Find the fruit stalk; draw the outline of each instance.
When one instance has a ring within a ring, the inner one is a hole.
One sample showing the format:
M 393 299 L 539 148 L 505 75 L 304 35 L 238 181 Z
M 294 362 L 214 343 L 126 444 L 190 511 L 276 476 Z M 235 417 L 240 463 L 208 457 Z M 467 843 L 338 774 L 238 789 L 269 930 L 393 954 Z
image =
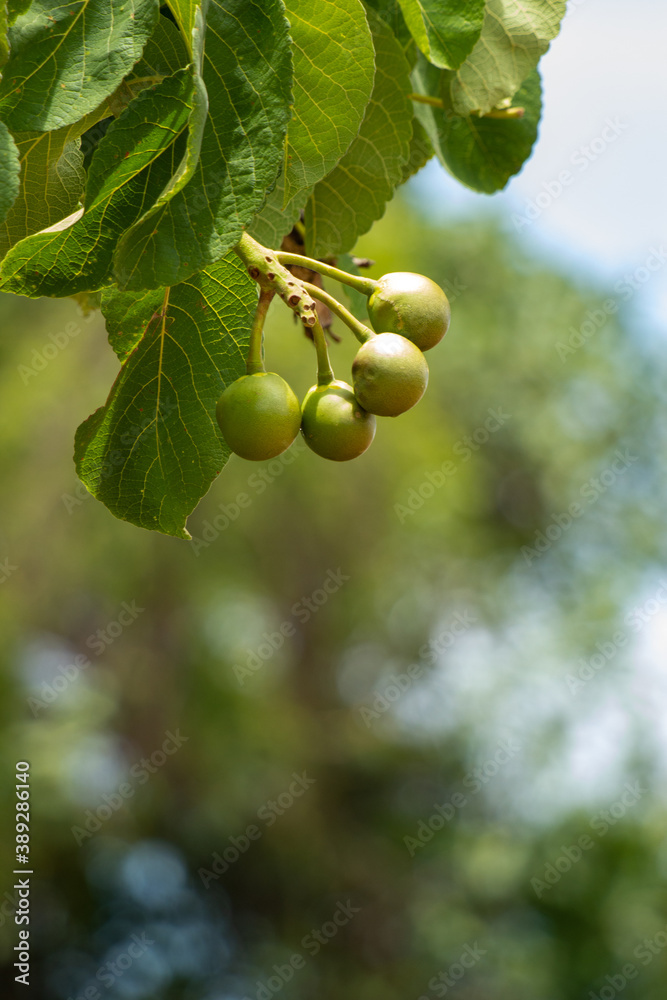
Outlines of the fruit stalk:
M 263 349 L 263 335 L 264 325 L 269 306 L 274 296 L 275 291 L 261 289 L 256 310 L 252 324 L 245 372 L 249 375 L 265 372 Z
M 317 386 L 329 385 L 334 379 L 334 374 L 331 365 L 325 335 L 319 320 L 317 320 L 312 328 L 313 338 L 316 351 L 317 361 Z
M 236 253 L 246 266 L 251 277 L 256 280 L 263 291 L 270 291 L 280 296 L 283 300 L 296 314 L 306 326 L 313 327 L 316 322 L 316 304 L 306 290 L 303 283 L 296 278 L 280 263 L 276 252 L 261 245 L 245 232 L 234 249 Z
M 275 254 L 281 264 L 288 266 L 298 266 L 317 272 L 326 277 L 332 278 L 351 287 L 368 296 L 375 290 L 377 283 L 374 279 L 348 273 L 321 261 L 297 254 L 279 251 Z
M 376 335 L 371 329 L 363 324 L 337 300 L 324 290 L 308 282 L 303 282 L 304 287 L 313 297 L 326 304 L 332 312 L 340 318 L 352 331 L 360 343 L 364 343 Z

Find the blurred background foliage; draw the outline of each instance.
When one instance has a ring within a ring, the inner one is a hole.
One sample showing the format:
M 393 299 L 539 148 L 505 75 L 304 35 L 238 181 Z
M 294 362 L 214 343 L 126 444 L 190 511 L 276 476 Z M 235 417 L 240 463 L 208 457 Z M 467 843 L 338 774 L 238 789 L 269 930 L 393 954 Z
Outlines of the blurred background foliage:
M 428 355 L 432 380 L 422 405 L 397 420 L 379 420 L 374 447 L 353 464 L 325 463 L 303 447 L 262 467 L 233 458 L 190 521 L 193 543 L 152 535 L 116 520 L 77 484 L 71 459 L 73 430 L 104 398 L 118 367 L 97 312 L 86 320 L 72 301 L 0 299 L 1 557 L 14 569 L 0 588 L 3 792 L 1 945 L 5 996 L 25 995 L 12 979 L 13 762 L 27 758 L 32 768 L 33 996 L 219 1000 L 277 996 L 398 1000 L 454 995 L 462 1000 L 560 1000 L 617 995 L 653 1000 L 665 996 L 666 860 L 665 604 L 659 590 L 664 564 L 664 363 L 633 327 L 632 302 L 596 326 L 596 311 L 615 294 L 530 256 L 496 219 L 435 227 L 407 192 L 357 248 L 378 262 L 371 275 L 399 269 L 421 270 L 449 290 L 455 316 L 446 341 Z M 303 395 L 314 379 L 314 349 L 278 303 L 269 322 L 266 359 Z M 332 354 L 338 378 L 348 378 L 355 342 L 341 326 Z M 286 983 L 278 971 L 298 953 L 305 961 Z M 125 965 L 132 934 L 152 943 Z M 331 922 L 341 903 L 357 910 L 339 929 Z M 176 753 L 160 753 L 168 732 L 184 738 Z M 317 955 L 306 935 L 326 925 Z M 315 780 L 297 796 L 293 774 Z

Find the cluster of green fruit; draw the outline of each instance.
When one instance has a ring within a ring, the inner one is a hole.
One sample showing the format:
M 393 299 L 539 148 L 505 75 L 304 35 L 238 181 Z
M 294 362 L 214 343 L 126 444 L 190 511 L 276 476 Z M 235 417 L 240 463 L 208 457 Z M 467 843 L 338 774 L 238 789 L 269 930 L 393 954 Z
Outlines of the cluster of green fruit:
M 337 300 L 308 283 L 302 283 L 309 293 L 327 303 L 351 328 L 362 344 L 352 364 L 352 385 L 334 378 L 323 331 L 318 321 L 311 327 L 318 360 L 318 381 L 307 393 L 301 405 L 291 387 L 278 374 L 264 371 L 262 348 L 263 321 L 273 292 L 261 296 L 251 338 L 246 374 L 229 386 L 218 401 L 216 413 L 220 429 L 232 452 L 246 459 L 260 461 L 275 457 L 287 449 L 300 431 L 309 447 L 320 456 L 337 462 L 352 459 L 364 453 L 374 439 L 377 416 L 397 416 L 414 406 L 423 396 L 428 382 L 428 368 L 423 352 L 435 346 L 447 332 L 450 320 L 449 301 L 440 287 L 425 276 L 406 272 L 389 273 L 378 280 L 350 276 L 320 262 L 299 257 L 312 268 L 351 284 L 369 295 L 368 312 L 373 330 L 358 322 Z M 287 264 L 296 262 L 295 255 L 277 254 Z

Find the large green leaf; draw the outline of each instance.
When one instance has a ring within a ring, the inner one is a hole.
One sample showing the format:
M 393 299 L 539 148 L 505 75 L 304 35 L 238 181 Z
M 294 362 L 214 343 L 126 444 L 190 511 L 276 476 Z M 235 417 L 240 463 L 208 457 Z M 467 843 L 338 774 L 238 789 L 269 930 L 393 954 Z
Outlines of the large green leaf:
M 485 17 L 481 36 L 470 55 L 459 69 L 451 85 L 451 91 L 454 110 L 463 116 L 474 112 L 484 114 L 512 99 L 523 82 L 548 48 L 551 41 L 558 34 L 566 5 L 565 0 L 487 0 Z
M 485 0 L 399 0 L 407 26 L 420 49 L 433 64 L 441 68 L 457 69 L 470 53 L 480 36 L 484 20 Z
M 4 220 L 19 192 L 19 183 L 20 167 L 18 150 L 10 133 L 6 126 L 0 121 L 0 221 Z
M 78 473 L 88 489 L 118 517 L 145 528 L 188 539 L 185 521 L 225 464 L 230 453 L 218 429 L 215 414 L 216 401 L 227 386 L 244 373 L 250 326 L 257 300 L 256 286 L 236 256 L 232 254 L 177 286 L 143 295 L 130 319 L 131 339 L 137 339 L 140 312 L 143 308 L 142 336 L 123 365 L 105 405 L 80 426 L 76 436 L 75 455 Z M 117 336 L 117 321 L 126 299 L 114 305 L 112 292 L 104 298 L 104 310 L 113 313 L 112 325 Z
M 361 0 L 325 0 L 315 5 L 309 0 L 285 0 L 293 44 L 294 70 L 293 97 L 293 115 L 288 127 L 282 176 L 250 228 L 254 237 L 266 245 L 279 246 L 282 236 L 289 232 L 317 182 L 335 167 L 358 133 L 372 92 L 375 68 L 374 46 Z
M 373 87 L 375 60 L 373 42 L 361 0 L 320 0 L 316 5 L 310 0 L 286 0 L 286 9 L 294 45 L 294 112 L 287 131 L 284 194 L 285 204 L 302 192 L 308 191 L 336 165 L 358 134 Z
M 159 14 L 159 0 L 63 0 L 57 6 L 47 0 L 33 0 L 28 9 L 17 17 L 9 31 L 10 55 L 0 87 L 0 115 L 13 131 L 50 131 L 72 124 L 94 109 L 115 90 L 140 57 L 144 46 L 155 27 Z
M 376 74 L 373 92 L 359 133 L 337 167 L 317 185 L 308 203 L 306 214 L 307 246 L 311 256 L 323 257 L 349 250 L 355 242 L 383 214 L 386 204 L 402 177 L 403 167 L 409 156 L 413 113 L 409 95 L 411 91 L 410 67 L 391 30 L 370 8 L 367 13 L 372 31 L 376 57 Z
M 199 158 L 194 173 L 185 186 L 147 215 L 121 243 L 117 264 L 119 284 L 130 290 L 177 283 L 231 250 L 266 197 L 266 192 L 275 182 L 283 159 L 285 136 L 290 115 L 292 63 L 289 29 L 281 0 L 211 0 L 208 10 L 203 78 L 209 95 L 209 113 L 204 130 Z
M 84 213 L 25 239 L 9 252 L 0 266 L 0 288 L 20 294 L 62 296 L 98 288 L 110 282 L 113 253 L 120 234 L 142 214 L 146 202 L 151 203 L 170 180 L 182 153 L 177 139 L 186 129 L 192 106 L 192 77 L 188 70 L 181 70 L 155 88 L 142 92 L 110 127 L 94 155 L 87 181 Z
M 441 162 L 458 180 L 474 190 L 489 194 L 504 188 L 511 177 L 518 173 L 530 155 L 537 137 L 541 110 L 541 85 L 539 72 L 533 69 L 515 96 L 515 102 L 525 110 L 522 118 L 482 117 L 475 115 L 465 117 L 423 105 L 417 105 L 417 112 Z M 419 75 L 415 72 L 412 80 L 419 81 Z

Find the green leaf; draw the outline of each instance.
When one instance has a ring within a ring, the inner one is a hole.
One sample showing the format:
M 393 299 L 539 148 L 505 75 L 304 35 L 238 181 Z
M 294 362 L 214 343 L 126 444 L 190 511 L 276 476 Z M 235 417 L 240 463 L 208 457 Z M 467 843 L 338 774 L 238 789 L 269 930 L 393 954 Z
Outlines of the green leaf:
M 537 136 L 541 110 L 541 85 L 539 71 L 533 70 L 515 96 L 516 103 L 525 109 L 524 117 L 507 119 L 473 116 L 463 117 L 422 106 L 419 119 L 431 118 L 431 128 L 426 130 L 434 141 L 437 155 L 446 168 L 461 182 L 474 190 L 489 194 L 504 188 L 511 177 L 518 173 L 530 155 Z
M 75 455 L 78 474 L 92 494 L 105 503 L 114 515 L 142 527 L 189 539 L 185 521 L 231 455 L 218 429 L 215 414 L 216 401 L 227 386 L 244 373 L 250 326 L 257 300 L 256 286 L 237 257 L 232 254 L 190 279 L 156 295 L 155 291 L 143 296 L 131 320 L 134 331 L 143 308 L 143 334 L 122 367 L 105 405 L 83 423 L 76 434 Z M 126 300 L 113 303 L 113 293 L 105 298 L 105 309 L 116 317 Z M 159 315 L 155 316 L 155 302 L 160 301 Z
M 284 193 L 284 205 L 302 192 L 307 192 L 334 168 L 358 134 L 373 87 L 375 65 L 374 48 L 364 9 L 359 0 L 320 0 L 314 5 L 311 0 L 286 0 L 286 9 L 294 45 L 294 113 L 287 130 Z
M 480 37 L 484 20 L 485 0 L 399 0 L 406 23 L 419 48 L 432 63 L 441 68 L 457 69 L 467 57 Z
M 375 69 L 374 47 L 365 12 L 360 0 L 324 0 L 314 6 L 310 0 L 285 0 L 293 44 L 294 76 L 293 115 L 288 127 L 282 176 L 249 229 L 252 235 L 266 245 L 276 247 L 297 219 L 316 183 L 335 167 L 358 133 L 372 92 Z
M 159 14 L 158 0 L 66 0 L 56 5 L 46 0 L 34 0 L 29 8 L 17 17 L 9 31 L 10 55 L 0 88 L 0 115 L 13 131 L 51 131 L 72 124 L 94 109 L 115 90 L 140 57 L 144 46 L 156 25 Z
M 51 226 L 74 212 L 80 201 L 85 184 L 84 156 L 80 149 L 80 137 L 110 113 L 105 101 L 102 106 L 75 124 L 60 130 L 45 133 L 41 132 L 15 133 L 14 138 L 19 154 L 21 169 L 21 185 L 19 194 L 5 220 L 0 226 L 0 259 L 13 246 L 28 236 Z
M 146 202 L 151 203 L 170 180 L 182 153 L 177 138 L 185 130 L 192 107 L 192 79 L 188 70 L 181 70 L 153 89 L 142 92 L 110 126 L 93 157 L 86 186 L 85 213 L 66 220 L 17 244 L 6 256 L 0 267 L 0 289 L 30 296 L 46 295 L 63 296 L 98 288 L 112 281 L 111 270 L 114 249 L 120 235 L 142 212 Z
M 413 122 L 413 133 L 410 145 L 410 150 L 409 157 L 403 167 L 401 179 L 401 183 L 405 182 L 419 171 L 435 153 L 435 149 L 424 128 L 418 119 L 414 117 Z
M 400 46 L 387 26 L 370 8 L 367 13 L 372 31 L 376 57 L 376 74 L 373 92 L 359 134 L 335 169 L 317 185 L 308 203 L 306 214 L 307 248 L 312 257 L 325 257 L 349 250 L 359 236 L 368 230 L 374 221 L 381 217 L 394 189 L 401 179 L 404 165 L 409 156 L 413 113 L 409 95 L 411 91 L 410 68 Z
M 559 32 L 566 5 L 565 0 L 493 0 L 487 0 L 485 17 L 481 36 L 470 55 L 459 69 L 451 85 L 451 92 L 454 110 L 462 116 L 474 112 L 484 114 L 512 99 L 523 82 Z
M 4 220 L 19 192 L 19 183 L 20 167 L 18 150 L 10 133 L 4 123 L 0 122 L 0 221 Z
M 289 29 L 281 0 L 211 0 L 208 10 L 203 81 L 209 94 L 209 113 L 204 130 L 199 159 L 192 178 L 165 203 L 139 223 L 118 249 L 119 284 L 130 290 L 177 283 L 223 255 L 235 245 L 277 179 L 283 157 L 285 137 L 290 114 L 292 63 Z

